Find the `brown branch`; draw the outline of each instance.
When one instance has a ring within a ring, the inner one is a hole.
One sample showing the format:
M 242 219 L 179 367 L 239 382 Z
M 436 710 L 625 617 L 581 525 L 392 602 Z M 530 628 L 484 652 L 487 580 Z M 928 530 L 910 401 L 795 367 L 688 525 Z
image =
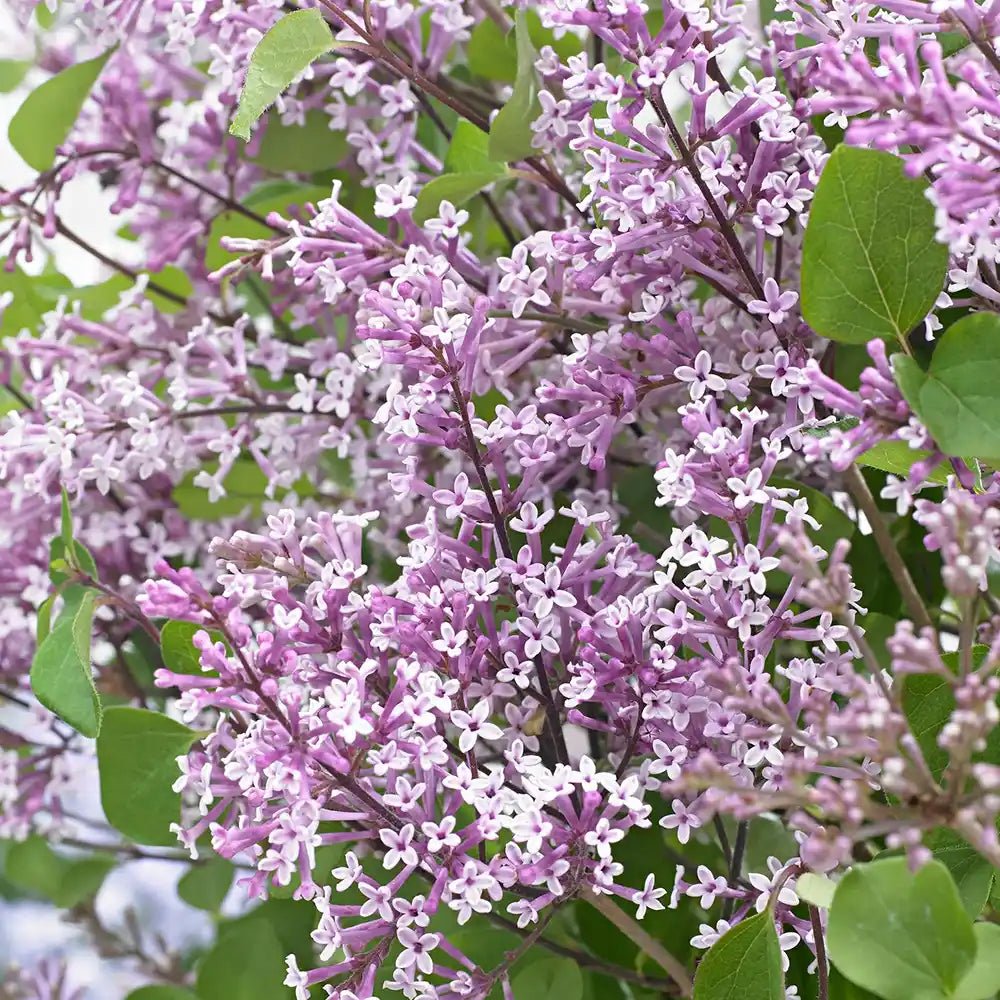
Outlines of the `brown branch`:
M 819 910 L 814 906 L 809 906 L 810 921 L 813 932 L 815 952 L 817 963 L 818 989 L 817 1000 L 829 1000 L 829 969 L 827 960 L 824 933 Z
M 659 942 L 652 937 L 638 921 L 628 915 L 607 895 L 594 893 L 591 889 L 584 889 L 580 897 L 594 907 L 628 938 L 635 943 L 666 972 L 677 985 L 682 997 L 691 997 L 693 992 L 693 983 L 686 967 Z
M 909 571 L 899 552 L 877 503 L 859 469 L 853 463 L 844 474 L 845 484 L 868 521 L 880 552 L 900 592 L 909 614 L 918 629 L 933 628 L 931 619 Z
M 661 97 L 651 90 L 648 94 L 649 99 L 661 122 L 668 130 L 684 165 L 701 193 L 708 207 L 718 224 L 721 235 L 731 250 L 737 264 L 749 283 L 751 289 L 758 299 L 765 299 L 763 287 L 757 274 L 751 265 L 741 244 L 731 221 L 719 205 L 701 174 L 697 163 Z

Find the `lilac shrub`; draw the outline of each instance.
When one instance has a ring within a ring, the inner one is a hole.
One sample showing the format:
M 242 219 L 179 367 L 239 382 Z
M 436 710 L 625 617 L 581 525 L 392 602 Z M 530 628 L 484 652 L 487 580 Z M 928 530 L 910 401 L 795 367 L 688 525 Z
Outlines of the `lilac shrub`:
M 51 78 L 28 97 L 9 134 L 37 177 L 0 191 L 5 415 L 0 437 L 0 500 L 6 538 L 0 628 L 0 823 L 12 891 L 45 895 L 90 932 L 102 956 L 136 973 L 135 1000 L 483 998 L 695 996 L 696 1000 L 870 997 L 987 1000 L 1000 989 L 993 869 L 1000 867 L 1000 407 L 999 31 L 992 4 L 965 0 L 763 4 L 560 0 L 518 5 L 450 0 L 280 3 L 275 0 L 72 0 L 50 19 L 17 0 Z M 235 875 L 238 906 L 202 954 L 157 954 L 103 926 L 93 903 L 100 877 L 67 898 L 28 871 L 27 850 L 70 868 L 111 856 L 168 858 L 185 870 L 181 898 L 216 911 Z M 88 173 L 107 189 L 135 257 L 120 261 L 61 220 L 75 180 Z M 78 289 L 56 271 L 46 247 L 58 235 L 95 256 L 108 280 Z M 13 998 L 76 996 L 57 965 L 8 978 Z M 77 814 L 68 775 L 81 761 L 99 771 L 103 817 Z M 222 872 L 222 895 L 206 890 L 206 872 Z

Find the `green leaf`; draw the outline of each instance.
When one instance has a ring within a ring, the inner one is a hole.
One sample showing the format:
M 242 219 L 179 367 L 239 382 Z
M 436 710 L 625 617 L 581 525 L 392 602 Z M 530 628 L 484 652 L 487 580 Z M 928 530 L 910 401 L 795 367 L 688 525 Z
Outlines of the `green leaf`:
M 673 832 L 668 834 L 657 821 L 669 812 L 669 806 L 663 799 L 652 802 L 651 826 L 646 828 L 633 827 L 622 841 L 616 845 L 615 860 L 623 866 L 622 884 L 642 885 L 650 873 L 658 885 L 670 885 L 675 876 L 677 852 L 682 850 L 693 865 L 705 864 L 713 868 L 724 865 L 721 849 L 711 844 L 692 841 L 682 847 Z M 576 916 L 581 935 L 590 950 L 618 964 L 645 970 L 652 976 L 658 975 L 655 964 L 630 937 L 625 936 L 605 917 L 590 906 L 584 906 Z M 690 945 L 690 939 L 698 933 L 699 924 L 704 921 L 704 910 L 693 905 L 647 912 L 641 923 L 655 940 L 669 942 L 669 949 L 677 959 L 687 965 L 698 954 Z
M 498 179 L 496 173 L 490 173 L 445 174 L 434 179 L 424 185 L 417 198 L 417 202 L 413 212 L 414 221 L 421 224 L 437 214 L 442 201 L 447 200 L 457 207 L 463 204 Z
M 517 72 L 513 92 L 509 100 L 496 116 L 491 124 L 488 146 L 490 160 L 512 162 L 532 156 L 536 152 L 532 144 L 533 134 L 530 125 L 541 113 L 541 106 L 538 95 L 539 85 L 534 64 L 537 54 L 531 40 L 525 13 L 519 10 L 515 16 L 515 33 L 517 57 Z
M 506 176 L 507 172 L 504 165 L 491 159 L 489 151 L 490 137 L 468 121 L 458 120 L 445 156 L 444 167 L 447 172 L 425 184 L 418 195 L 413 215 L 415 221 L 420 225 L 436 214 L 443 200 L 447 200 L 457 207 L 469 200 L 495 181 Z
M 160 630 L 160 648 L 163 654 L 163 662 L 167 669 L 179 674 L 201 674 L 200 654 L 193 644 L 195 633 L 201 631 L 201 627 L 193 622 L 167 621 Z
M 783 489 L 788 488 L 796 490 L 799 497 L 806 499 L 810 515 L 820 524 L 817 529 L 807 529 L 811 538 L 828 552 L 832 550 L 839 539 L 852 537 L 855 529 L 854 523 L 824 492 L 791 479 L 774 477 L 769 480 L 768 485 Z M 756 531 L 759 521 L 759 509 L 755 508 L 747 524 L 752 531 Z
M 66 863 L 60 884 L 53 900 L 59 908 L 71 909 L 96 895 L 108 874 L 115 866 L 115 859 L 111 856 L 94 856 L 74 861 L 63 859 Z
M 203 863 L 192 866 L 179 880 L 177 889 L 179 897 L 193 907 L 211 912 L 215 912 L 219 910 L 232 884 L 235 869 L 232 863 L 222 858 L 213 857 Z
M 54 164 L 57 148 L 65 142 L 91 90 L 113 51 L 109 50 L 96 58 L 71 66 L 46 81 L 28 95 L 11 120 L 8 129 L 10 143 L 28 165 L 38 171 L 45 171 Z
M 176 673 L 201 676 L 205 675 L 200 663 L 200 653 L 193 643 L 193 637 L 197 632 L 205 630 L 204 626 L 191 622 L 176 620 L 168 620 L 160 629 L 160 639 L 163 662 L 168 669 Z M 223 641 L 223 636 L 215 630 L 208 630 L 213 642 Z
M 0 269 L 0 295 L 8 291 L 13 292 L 13 300 L 0 316 L 0 333 L 13 336 L 25 329 L 32 331 L 40 324 L 42 316 L 49 310 L 50 306 L 43 298 L 39 291 L 41 276 L 26 275 L 21 269 L 15 268 L 11 273 Z
M 514 83 L 517 73 L 517 53 L 512 33 L 505 33 L 491 18 L 483 18 L 473 29 L 467 45 L 467 64 L 471 72 L 486 79 L 504 83 Z
M 246 141 L 250 139 L 252 127 L 264 112 L 314 60 L 334 48 L 334 39 L 329 26 L 319 9 L 296 10 L 284 16 L 265 34 L 252 53 L 236 113 L 230 127 L 230 133 Z
M 635 539 L 637 543 L 648 551 L 662 552 L 667 543 L 670 528 L 663 508 L 655 505 L 658 497 L 657 484 L 649 467 L 638 467 L 623 472 L 615 481 L 615 500 L 625 508 L 620 530 Z
M 53 900 L 58 890 L 63 859 L 55 853 L 42 837 L 35 835 L 23 841 L 10 844 L 6 852 L 5 863 L 5 875 L 12 884 L 28 892 Z
M 780 946 L 772 914 L 767 910 L 742 921 L 722 936 L 710 949 L 698 966 L 694 986 L 694 1000 L 784 1000 L 785 995 Z
M 50 577 L 56 588 L 72 577 L 72 571 L 77 570 L 81 571 L 93 579 L 97 578 L 98 574 L 95 562 L 89 550 L 74 538 L 73 519 L 68 492 L 63 486 L 61 493 L 60 534 L 51 540 L 50 547 Z
M 182 987 L 162 985 L 143 986 L 127 995 L 126 1000 L 199 1000 L 198 995 Z
M 60 524 L 61 532 L 61 536 L 65 549 L 71 549 L 73 540 L 73 521 L 70 506 L 69 496 L 64 486 L 61 492 L 61 520 Z
M 0 417 L 10 412 L 23 409 L 24 405 L 10 389 L 5 386 L 0 385 Z M 0 328 L 2 328 L 2 322 L 0 322 Z
M 835 431 L 849 431 L 860 425 L 860 418 L 849 416 L 832 421 L 826 422 L 820 425 L 805 428 L 805 433 L 815 437 L 821 438 L 826 437 Z
M 807 871 L 796 880 L 796 893 L 801 899 L 810 904 L 822 908 L 829 908 L 832 904 L 837 884 L 827 876 L 813 873 Z
M 949 32 L 935 32 L 935 40 L 940 44 L 943 56 L 950 56 L 972 44 L 968 34 L 963 31 Z
M 121 274 L 114 274 L 106 280 L 96 284 L 77 287 L 67 278 L 60 274 L 42 274 L 39 278 L 36 290 L 38 295 L 44 302 L 47 309 L 55 309 L 61 299 L 65 298 L 69 304 L 79 307 L 80 313 L 84 318 L 96 320 L 102 318 L 106 311 L 118 303 L 123 293 L 134 287 L 135 281 L 129 276 Z
M 51 629 L 51 616 L 54 605 L 58 597 L 57 592 L 49 596 L 39 607 L 37 613 L 36 644 L 40 645 L 50 633 Z
M 578 964 L 570 958 L 547 957 L 532 963 L 512 978 L 511 985 L 516 1000 L 541 1000 L 548 997 L 564 1000 L 582 1000 L 584 984 L 583 977 Z
M 265 922 L 278 940 L 282 956 L 295 953 L 301 967 L 307 966 L 315 957 L 311 935 L 317 923 L 317 910 L 309 901 L 286 898 L 270 898 L 241 917 L 220 922 L 219 938 L 232 934 L 240 934 L 247 924 Z M 317 850 L 317 859 L 323 857 L 324 847 Z
M 513 32 L 505 32 L 489 17 L 482 19 L 473 29 L 467 45 L 466 54 L 468 68 L 470 72 L 486 79 L 504 83 L 513 83 L 516 79 L 518 64 L 517 49 Z M 545 45 L 551 45 L 561 59 L 565 60 L 582 51 L 583 43 L 575 34 L 567 33 L 557 39 L 552 30 L 543 26 L 537 12 L 528 9 L 526 19 L 531 40 L 536 48 L 540 49 Z
M 963 318 L 947 329 L 934 350 L 928 370 L 924 373 L 911 357 L 901 354 L 893 356 L 892 367 L 901 392 L 945 453 L 958 457 L 973 456 L 995 462 L 1000 460 L 1000 395 L 996 392 L 1000 381 L 1000 317 L 992 313 L 977 313 Z
M 763 871 L 767 869 L 768 858 L 775 857 L 784 862 L 798 858 L 799 846 L 788 826 L 779 819 L 762 815 L 749 820 L 746 839 L 745 864 L 747 871 Z M 735 839 L 738 824 L 734 822 L 729 832 L 731 841 Z
M 194 289 L 191 280 L 184 271 L 176 267 L 168 265 L 158 272 L 146 272 L 151 282 L 155 282 L 156 288 L 147 287 L 146 294 L 156 302 L 159 311 L 172 314 L 181 310 L 185 307 L 174 300 L 164 297 L 158 289 L 170 292 L 187 300 L 192 298 Z M 93 286 L 86 290 L 84 309 L 99 310 L 103 304 L 100 296 L 105 292 L 106 281 L 103 285 Z
M 858 464 L 903 477 L 908 476 L 914 464 L 929 457 L 930 452 L 920 449 L 913 449 L 903 441 L 892 440 L 880 443 L 862 454 L 857 460 Z M 945 485 L 953 472 L 948 463 L 942 463 L 928 475 L 927 481 L 939 485 Z
M 900 391 L 911 407 L 916 412 L 919 405 L 919 399 L 920 391 L 928 377 L 913 357 L 905 354 L 896 354 L 891 357 L 891 364 L 896 383 Z
M 971 969 L 961 981 L 949 1000 L 991 1000 L 1000 989 L 1000 926 L 984 922 L 975 924 L 973 928 L 977 945 L 976 959 Z
M 176 844 L 176 839 L 169 826 L 179 821 L 180 797 L 171 788 L 180 774 L 176 758 L 185 754 L 199 737 L 198 733 L 160 713 L 129 707 L 112 707 L 105 714 L 105 722 L 97 744 L 102 807 L 109 823 L 136 843 L 165 846 Z
M 330 130 L 328 117 L 315 108 L 306 112 L 304 124 L 283 124 L 275 112 L 270 115 L 257 152 L 251 159 L 260 167 L 277 172 L 311 173 L 333 168 L 343 160 L 349 150 L 345 132 Z
M 871 612 L 859 619 L 859 624 L 863 627 L 866 640 L 871 647 L 880 665 L 887 670 L 891 669 L 891 656 L 888 649 L 888 641 L 894 634 L 898 623 L 896 618 L 879 612 Z
M 172 498 L 186 518 L 197 520 L 211 520 L 243 514 L 249 509 L 256 513 L 264 499 L 268 481 L 267 477 L 256 462 L 251 459 L 238 459 L 222 481 L 227 494 L 215 500 L 210 499 L 209 490 L 193 483 L 197 473 L 189 473 L 172 490 Z
M 20 889 L 45 897 L 61 908 L 70 909 L 96 895 L 109 871 L 115 866 L 113 856 L 92 856 L 75 859 L 65 857 L 54 852 L 45 840 L 38 836 L 32 836 L 23 841 L 11 844 L 6 854 L 5 874 L 8 881 Z
M 477 173 L 492 173 L 497 177 L 505 176 L 506 171 L 503 165 L 491 159 L 489 155 L 489 135 L 463 118 L 456 123 L 445 157 L 444 166 L 446 172 L 462 174 Z
M 0 93 L 10 93 L 18 87 L 32 65 L 31 61 L 4 59 L 0 61 Z
M 948 752 L 938 745 L 938 737 L 956 709 L 956 703 L 952 686 L 946 677 L 936 674 L 910 674 L 904 678 L 902 690 L 902 708 L 934 779 L 940 780 L 949 759 Z M 988 739 L 985 754 L 977 758 L 1000 764 L 1000 731 L 995 730 Z M 989 647 L 978 645 L 972 648 L 972 661 L 974 666 L 981 664 Z M 958 662 L 957 653 L 944 655 L 943 661 L 956 671 Z
M 278 938 L 268 921 L 261 919 L 251 919 L 220 932 L 220 940 L 204 958 L 198 970 L 196 990 L 201 1000 L 287 1000 L 288 992 L 283 985 L 285 953 Z
M 121 657 L 130 675 L 141 690 L 148 693 L 147 698 L 161 705 L 166 695 L 165 692 L 157 690 L 155 680 L 155 672 L 163 664 L 158 644 L 143 628 L 138 627 L 133 629 L 121 646 Z
M 51 3 L 40 3 L 35 6 L 34 13 L 35 19 L 38 25 L 41 29 L 46 31 L 51 28 L 57 19 L 59 11 L 59 0 L 55 0 Z
M 212 220 L 206 243 L 205 267 L 211 272 L 240 256 L 238 253 L 223 249 L 219 240 L 224 236 L 243 239 L 264 239 L 274 237 L 275 233 L 271 228 L 239 212 L 228 210 L 219 214 Z M 263 185 L 244 199 L 244 206 L 265 219 L 270 212 L 275 211 L 287 217 L 291 209 L 309 202 L 316 203 L 330 197 L 331 191 L 329 186 L 301 185 L 282 181 Z
M 855 524 L 828 496 L 819 490 L 791 479 L 772 477 L 767 484 L 776 488 L 794 490 L 798 497 L 806 500 L 809 514 L 819 526 L 807 525 L 806 531 L 810 538 L 827 552 L 831 552 L 837 541 L 843 538 L 851 539 L 855 531 Z M 750 510 L 746 522 L 746 529 L 751 539 L 756 540 L 761 532 L 762 516 L 759 506 Z M 768 586 L 781 592 L 786 588 L 791 578 L 783 569 L 777 569 L 768 573 Z M 708 520 L 714 534 L 724 537 L 732 534 L 733 527 L 721 519 L 713 517 Z M 786 514 L 781 513 L 773 522 L 772 533 L 775 527 L 784 523 Z M 653 511 L 658 511 L 660 520 L 664 517 L 662 508 L 653 507 Z M 645 468 L 641 471 L 648 477 L 650 469 Z M 623 518 L 623 525 L 628 523 Z M 655 483 L 652 488 L 655 493 Z
M 876 995 L 844 978 L 834 966 L 829 969 L 829 1000 L 880 1000 Z
M 99 697 L 92 676 L 90 650 L 91 629 L 96 600 L 95 592 L 79 585 L 71 585 L 63 591 L 63 608 L 54 626 L 37 649 L 30 671 L 31 688 L 39 701 L 84 736 L 96 737 L 101 729 L 102 711 Z
M 762 0 L 759 6 L 759 22 L 762 30 L 766 31 L 769 25 L 775 22 L 779 22 L 791 20 L 793 16 L 790 10 L 777 11 L 776 6 L 776 0 Z
M 902 341 L 929 312 L 942 288 L 948 261 L 948 249 L 936 241 L 933 207 L 925 197 L 926 183 L 905 176 L 903 162 L 889 153 L 840 145 L 831 155 L 823 171 L 812 202 L 804 241 L 801 283 L 803 317 L 817 332 L 838 342 L 861 343 L 889 336 Z
M 589 906 L 575 907 L 574 917 L 580 942 L 585 945 L 587 950 L 596 956 L 605 959 L 611 964 L 634 968 L 639 951 L 637 944 L 617 928 L 596 908 Z
M 945 827 L 930 834 L 925 843 L 935 857 L 947 867 L 954 880 L 966 912 L 972 920 L 979 916 L 988 900 L 994 879 L 993 865 L 955 832 Z
M 81 315 L 86 319 L 101 320 L 110 309 L 118 305 L 123 295 L 135 286 L 136 280 L 131 276 L 118 273 L 101 282 L 75 287 L 68 279 L 61 275 L 50 276 L 44 275 L 39 276 L 36 292 L 46 309 L 55 309 L 61 297 L 78 307 Z M 173 266 L 168 266 L 157 272 L 140 272 L 150 280 L 145 294 L 155 301 L 157 307 L 161 312 L 176 313 L 184 306 L 165 294 L 170 292 L 185 299 L 190 298 L 193 290 L 190 280 L 184 272 Z
M 934 777 L 939 780 L 948 762 L 948 752 L 938 745 L 937 738 L 956 706 L 952 687 L 947 678 L 934 674 L 912 674 L 904 677 L 902 701 L 904 712 L 930 770 Z
M 905 857 L 895 857 L 853 867 L 838 884 L 828 921 L 827 942 L 830 959 L 848 979 L 888 1000 L 946 997 L 972 967 L 977 952 L 972 922 L 964 911 L 956 886 L 944 864 L 933 860 L 912 874 Z
M 54 586 L 59 586 L 74 577 L 74 571 L 78 570 L 93 579 L 97 579 L 98 575 L 95 560 L 87 548 L 81 543 L 74 539 L 68 551 L 64 545 L 62 535 L 54 537 L 50 544 L 50 578 Z

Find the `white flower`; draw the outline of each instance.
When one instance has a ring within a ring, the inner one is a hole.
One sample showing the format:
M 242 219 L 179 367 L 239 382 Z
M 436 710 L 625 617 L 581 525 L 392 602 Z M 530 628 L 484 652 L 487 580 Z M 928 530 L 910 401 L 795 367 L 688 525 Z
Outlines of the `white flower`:
M 462 710 L 455 710 L 451 712 L 451 722 L 461 730 L 459 741 L 459 748 L 464 754 L 472 751 L 479 739 L 490 740 L 497 740 L 503 738 L 503 731 L 495 724 L 487 721 L 491 712 L 491 707 L 488 700 L 482 700 L 475 705 L 470 713 Z
M 665 909 L 659 899 L 666 894 L 666 890 L 655 887 L 653 874 L 649 874 L 646 879 L 643 890 L 634 890 L 631 897 L 632 901 L 637 904 L 636 918 L 641 920 L 645 915 L 647 909 L 660 910 Z
M 659 822 L 665 829 L 676 829 L 678 840 L 681 844 L 686 844 L 689 840 L 691 831 L 700 828 L 702 823 L 699 817 L 680 799 L 673 799 L 672 804 L 672 814 L 662 817 Z
M 296 1000 L 309 1000 L 309 987 L 308 974 L 299 969 L 295 954 L 290 954 L 285 958 L 287 974 L 283 981 L 284 985 L 294 988 Z
M 720 376 L 712 372 L 713 360 L 707 351 L 703 350 L 696 355 L 692 366 L 678 366 L 673 373 L 678 380 L 689 384 L 689 393 L 692 400 L 699 400 L 707 392 L 722 392 L 726 386 L 726 381 Z

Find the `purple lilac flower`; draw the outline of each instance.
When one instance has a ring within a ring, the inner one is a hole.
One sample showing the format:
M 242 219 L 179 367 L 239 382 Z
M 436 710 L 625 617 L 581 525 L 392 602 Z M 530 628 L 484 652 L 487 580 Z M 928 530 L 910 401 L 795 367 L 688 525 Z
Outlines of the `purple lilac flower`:
M 135 241 L 140 277 L 99 315 L 65 298 L 3 344 L 3 374 L 19 399 L 0 431 L 1 594 L 0 671 L 11 696 L 30 699 L 27 677 L 63 487 L 108 599 L 97 627 L 108 646 L 95 668 L 102 692 L 122 687 L 121 648 L 166 617 L 194 622 L 202 673 L 156 672 L 175 714 L 209 732 L 178 765 L 185 808 L 176 836 L 195 855 L 201 844 L 252 869 L 240 885 L 254 899 L 287 887 L 315 908 L 314 963 L 288 958 L 286 983 L 302 999 L 319 983 L 340 1000 L 372 1000 L 383 989 L 445 1000 L 485 997 L 508 969 L 480 967 L 446 928 L 501 919 L 530 934 L 575 899 L 601 899 L 638 919 L 689 897 L 710 911 L 691 944 L 706 949 L 737 921 L 771 907 L 784 949 L 816 946 L 813 927 L 795 911 L 798 873 L 837 870 L 876 829 L 918 857 L 921 813 L 908 802 L 952 803 L 913 740 L 890 677 L 926 672 L 949 678 L 957 704 L 939 743 L 969 763 L 962 809 L 948 813 L 950 826 L 996 863 L 997 768 L 971 761 L 995 718 L 1000 625 L 982 624 L 983 660 L 956 676 L 944 665 L 945 630 L 900 621 L 877 661 L 867 638 L 867 580 L 853 578 L 847 538 L 821 542 L 817 487 L 835 496 L 854 461 L 877 445 L 904 444 L 920 456 L 884 493 L 942 561 L 944 588 L 957 604 L 980 599 L 1000 553 L 999 478 L 955 463 L 943 497 L 929 491 L 943 455 L 898 391 L 883 342 L 874 340 L 855 388 L 831 373 L 829 347 L 802 322 L 797 295 L 803 229 L 827 152 L 812 119 L 847 125 L 846 141 L 901 152 L 912 174 L 925 174 L 951 264 L 945 304 L 996 308 L 998 66 L 977 43 L 946 57 L 928 33 L 955 29 L 992 48 L 995 14 L 977 3 L 820 5 L 790 0 L 760 40 L 745 26 L 742 4 L 666 2 L 654 32 L 635 3 L 548 2 L 530 5 L 552 35 L 601 43 L 564 57 L 544 45 L 535 66 L 544 85 L 530 156 L 483 201 L 500 236 L 484 243 L 468 225 L 479 204 L 444 201 L 420 224 L 419 193 L 444 170 L 440 143 L 420 127 L 427 87 L 443 87 L 488 5 L 445 0 L 344 5 L 332 26 L 349 44 L 313 66 L 261 123 L 245 152 L 226 131 L 251 51 L 282 12 L 281 2 L 83 0 L 74 7 L 88 53 L 121 41 L 52 169 L 27 187 L 0 193 L 3 249 L 10 267 L 28 263 L 43 239 L 65 231 L 59 209 L 75 174 L 107 177 Z M 2 721 L 0 831 L 19 840 L 36 828 L 64 829 L 65 754 L 88 749 L 55 718 L 25 701 L 51 739 L 29 738 L 27 723 Z M 654 825 L 681 848 L 701 842 L 723 817 L 743 823 L 776 813 L 796 836 L 797 854 L 745 872 L 682 865 L 672 886 L 625 876 L 621 844 Z M 260 164 L 269 132 L 319 119 L 346 139 L 343 157 L 291 206 L 257 209 L 264 186 L 306 176 Z M 656 502 L 643 521 L 631 516 L 622 480 L 636 469 Z M 871 527 L 866 510 L 838 499 L 859 548 Z M 262 480 L 261 494 L 232 513 L 236 480 Z M 498 95 L 461 105 L 467 122 L 485 124 Z M 169 267 L 188 275 L 189 293 L 165 286 Z M 207 503 L 207 516 L 189 517 L 191 493 Z M 688 104 L 682 117 L 669 96 L 678 86 Z

